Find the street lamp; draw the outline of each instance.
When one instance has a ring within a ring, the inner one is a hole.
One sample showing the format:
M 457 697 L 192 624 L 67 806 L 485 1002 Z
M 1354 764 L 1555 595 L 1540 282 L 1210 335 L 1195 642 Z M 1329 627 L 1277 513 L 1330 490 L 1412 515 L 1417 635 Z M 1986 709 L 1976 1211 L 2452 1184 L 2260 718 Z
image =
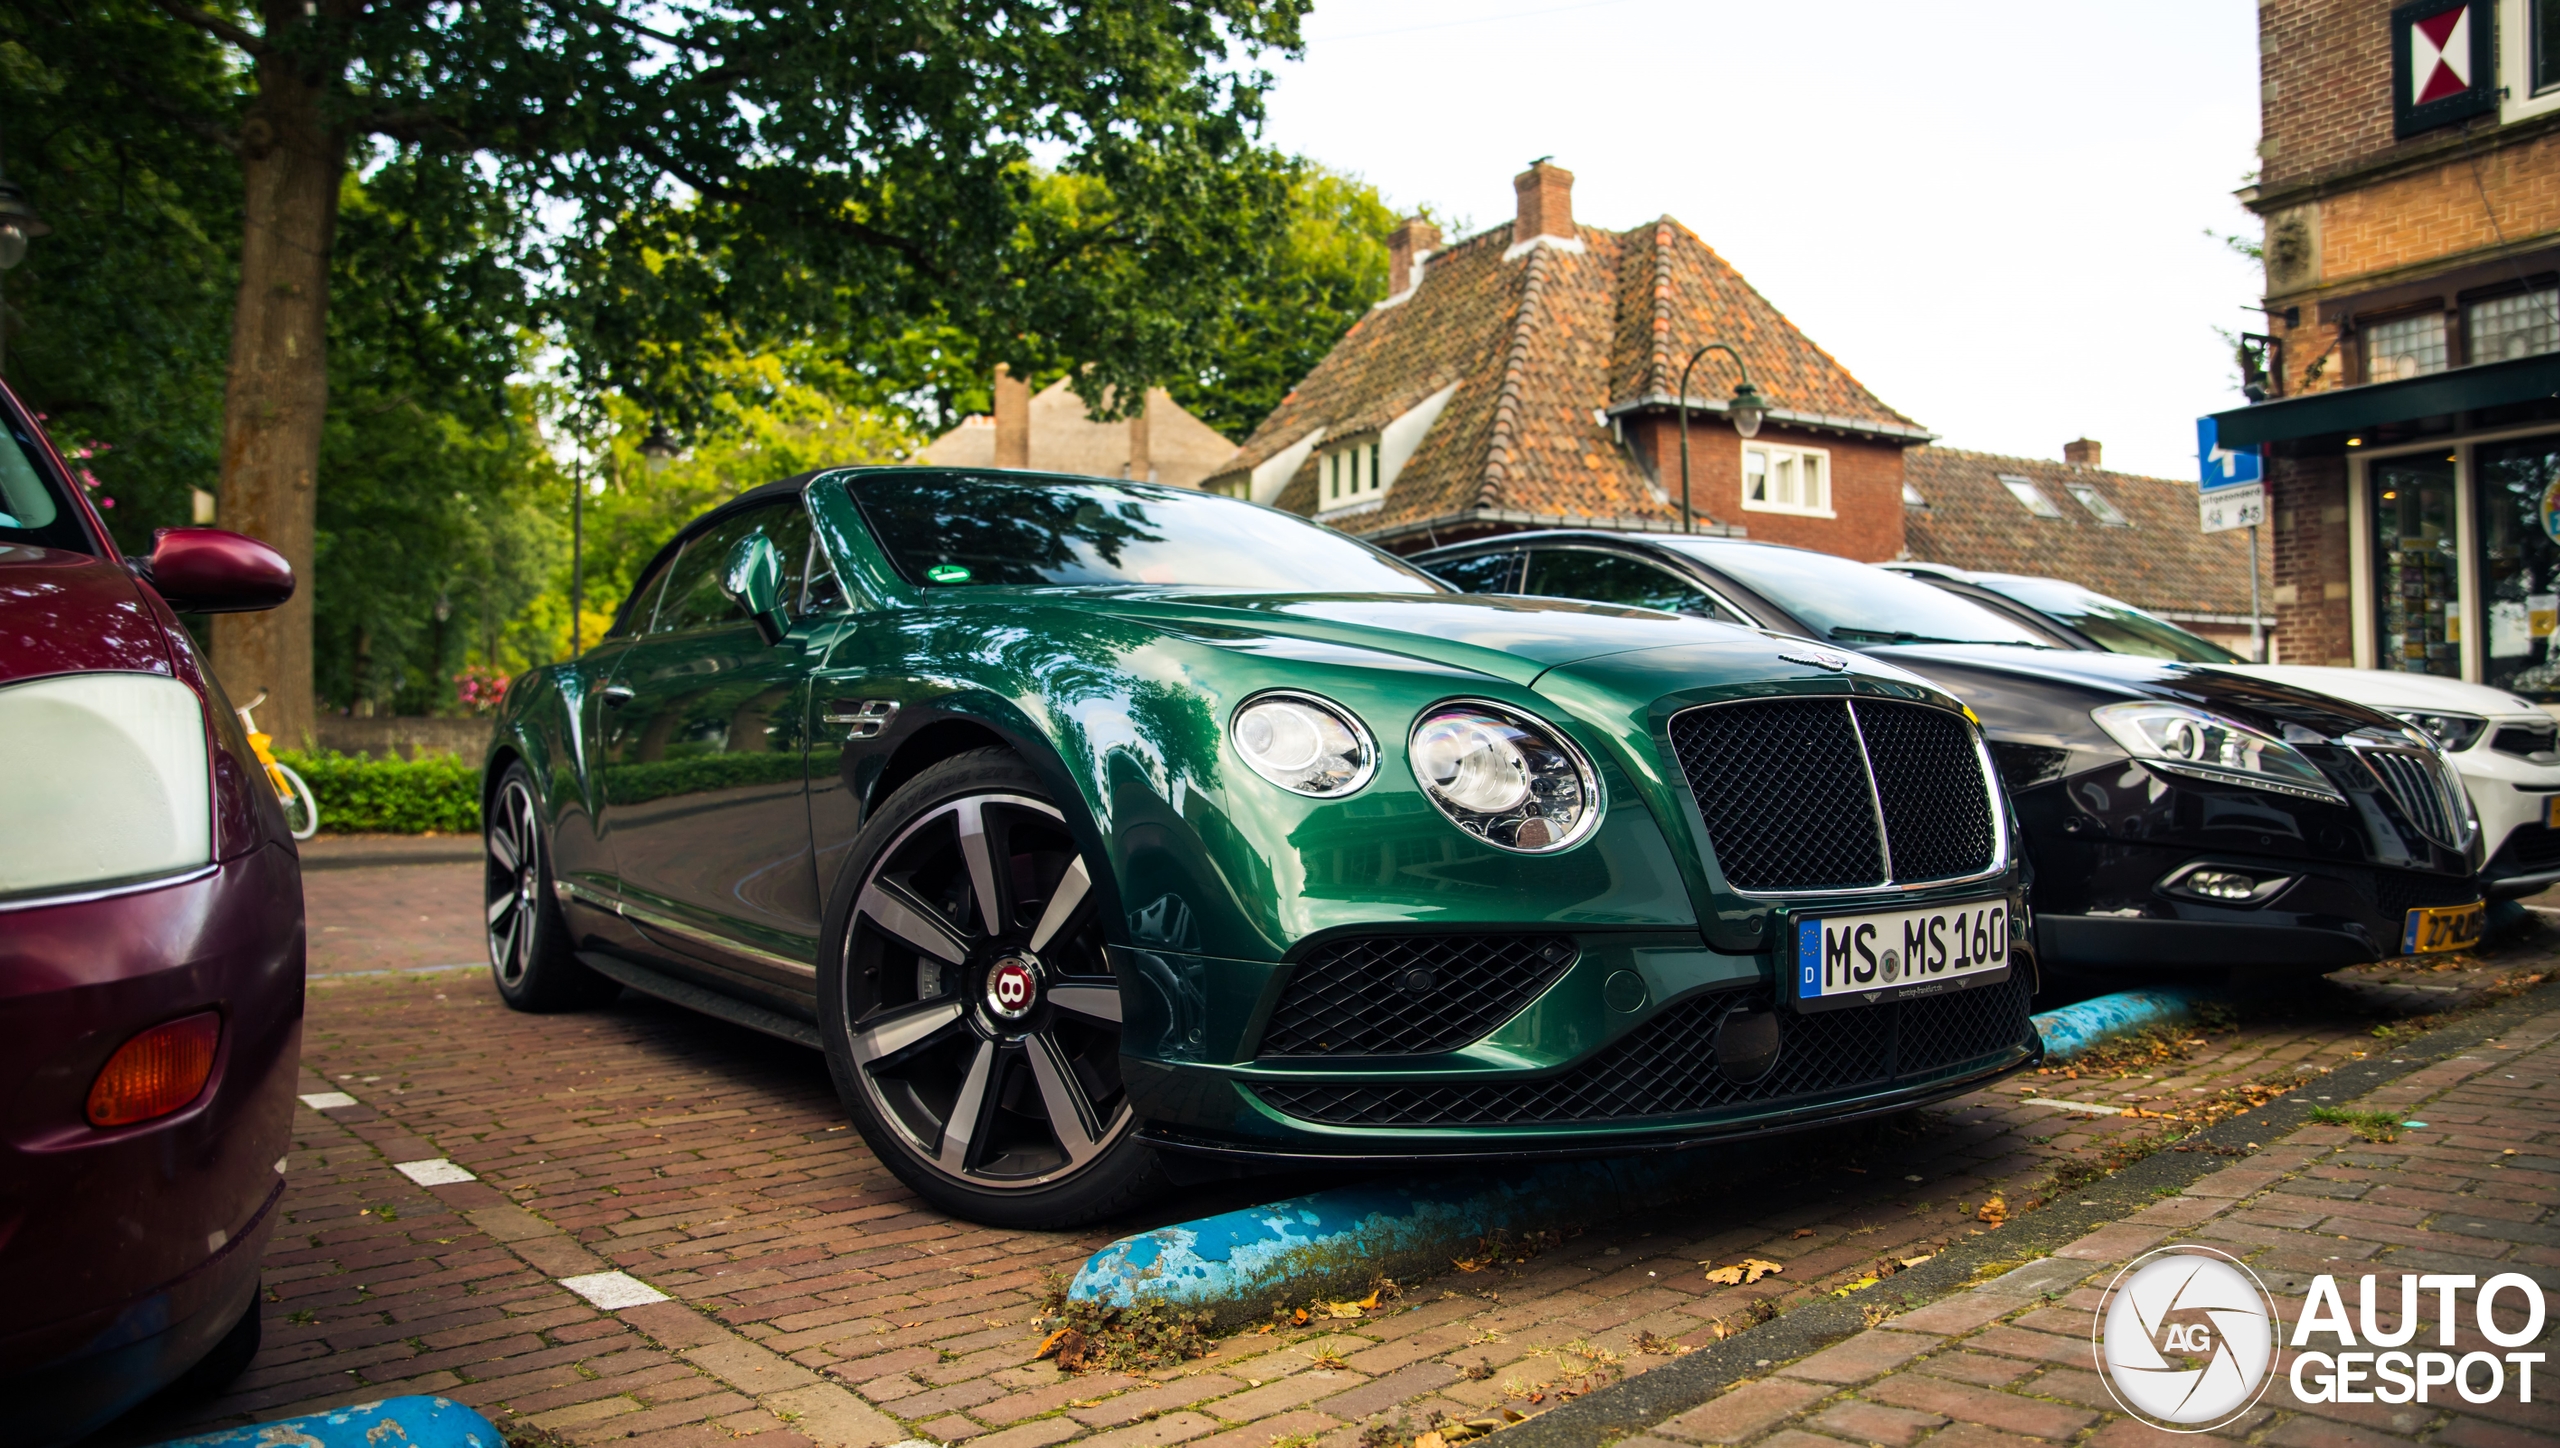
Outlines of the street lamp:
M 4 173 L 0 173 L 0 274 L 15 267 L 24 260 L 30 239 L 50 234 L 53 228 L 38 215 L 22 188 L 7 181 Z M 6 342 L 6 314 L 4 305 L 0 305 L 0 374 L 5 372 Z
M 1681 505 L 1684 532 L 1694 532 L 1694 516 L 1691 505 L 1689 426 L 1689 382 L 1692 369 L 1709 351 L 1722 351 L 1732 359 L 1742 376 L 1726 412 L 1737 433 L 1745 440 L 1755 436 L 1768 409 L 1767 401 L 1750 381 L 1747 366 L 1735 348 L 1722 341 L 1710 341 L 1692 353 L 1683 370 L 1680 383 Z
M 679 446 L 662 422 L 654 422 L 650 432 L 638 449 L 652 473 L 661 471 L 680 454 Z

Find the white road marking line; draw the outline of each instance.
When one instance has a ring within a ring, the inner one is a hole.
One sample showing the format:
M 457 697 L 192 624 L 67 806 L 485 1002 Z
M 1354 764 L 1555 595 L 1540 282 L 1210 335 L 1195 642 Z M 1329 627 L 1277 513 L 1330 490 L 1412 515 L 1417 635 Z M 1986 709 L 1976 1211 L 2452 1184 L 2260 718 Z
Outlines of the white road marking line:
M 303 1104 L 315 1110 L 328 1110 L 357 1106 L 358 1100 L 345 1092 L 329 1091 L 301 1095 L 300 1099 Z
M 670 1300 L 667 1295 L 620 1270 L 557 1279 L 560 1284 L 601 1310 L 611 1311 Z
M 447 1159 L 431 1159 L 412 1162 L 394 1164 L 394 1169 L 421 1186 L 436 1186 L 476 1181 L 476 1175 Z
M 2129 1108 L 2092 1103 L 2040 1098 L 2022 1098 L 2017 1104 L 2033 1106 L 2042 1106 L 2107 1115 L 2125 1114 Z

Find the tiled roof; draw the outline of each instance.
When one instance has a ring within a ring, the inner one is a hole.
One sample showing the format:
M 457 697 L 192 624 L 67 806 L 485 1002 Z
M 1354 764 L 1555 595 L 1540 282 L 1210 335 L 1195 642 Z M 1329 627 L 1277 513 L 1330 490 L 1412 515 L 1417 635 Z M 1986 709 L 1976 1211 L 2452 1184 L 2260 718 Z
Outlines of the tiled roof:
M 2199 530 L 2197 488 L 2191 483 L 2061 463 L 1929 446 L 1904 453 L 1905 480 L 1928 504 L 1906 508 L 1905 546 L 1912 559 L 1977 570 L 2063 578 L 2148 609 L 2246 618 L 2249 603 L 2248 536 L 2246 529 L 2208 535 Z M 2062 516 L 2037 517 L 1999 480 L 2003 475 L 2032 481 Z M 2071 493 L 2072 487 L 2092 488 L 2118 510 L 2131 526 L 2107 526 Z M 2262 540 L 2261 587 L 2272 589 L 2272 538 Z
M 1388 534 L 1441 520 L 1500 515 L 1671 523 L 1678 511 L 1613 435 L 1608 416 L 1654 399 L 1670 404 L 1690 348 L 1718 337 L 1734 343 L 1779 411 L 1905 440 L 1926 437 L 1918 426 L 1883 404 L 1795 328 L 1692 232 L 1667 218 L 1623 233 L 1577 227 L 1578 247 L 1542 244 L 1506 261 L 1513 228 L 1503 224 L 1428 257 L 1420 286 L 1368 313 L 1257 429 L 1223 471 L 1232 476 L 1279 455 L 1320 427 L 1334 439 L 1378 428 L 1453 382 L 1458 389 L 1373 512 L 1336 519 L 1347 531 Z M 1311 455 L 1275 499 L 1280 507 L 1316 512 L 1317 457 Z M 1693 377 L 1693 395 L 1720 401 L 1733 387 L 1729 365 L 1710 357 Z

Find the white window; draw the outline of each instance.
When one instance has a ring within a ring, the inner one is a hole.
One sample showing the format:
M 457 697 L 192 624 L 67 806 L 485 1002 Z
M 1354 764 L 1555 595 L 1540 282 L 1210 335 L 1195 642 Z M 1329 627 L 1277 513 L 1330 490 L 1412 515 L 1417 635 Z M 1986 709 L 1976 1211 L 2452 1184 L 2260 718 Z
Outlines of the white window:
M 1902 498 L 1905 506 L 1911 508 L 1927 509 L 1931 506 L 1925 496 L 1910 482 L 1906 480 L 1902 486 Z
M 1742 501 L 1744 509 L 1826 517 L 1834 516 L 1827 451 L 1779 446 L 1754 441 L 1743 445 Z
M 2104 527 L 2132 527 L 2131 522 L 2110 500 L 2093 485 L 2085 483 L 2066 484 L 2067 491 Z
M 2440 372 L 2447 367 L 2446 321 L 2443 312 L 2429 312 L 2378 323 L 2362 330 L 2367 382 L 2385 382 Z
M 1319 511 L 1327 511 L 1360 503 L 1375 498 L 1383 491 L 1380 439 L 1372 436 L 1325 452 L 1319 458 Z
M 2039 518 L 2059 519 L 2063 516 L 2059 509 L 2037 484 L 2027 478 L 2000 474 L 1997 479 L 2030 513 Z
M 2465 329 L 2469 362 L 2476 365 L 2540 354 L 2560 349 L 2560 290 L 2544 289 L 2468 304 Z

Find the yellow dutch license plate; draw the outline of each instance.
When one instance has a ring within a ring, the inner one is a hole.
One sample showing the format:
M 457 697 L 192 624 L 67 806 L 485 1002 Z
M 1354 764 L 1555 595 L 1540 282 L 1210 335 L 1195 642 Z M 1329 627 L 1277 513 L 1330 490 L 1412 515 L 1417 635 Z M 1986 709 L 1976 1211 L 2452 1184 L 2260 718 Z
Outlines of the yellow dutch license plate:
M 2485 920 L 2485 903 L 2475 902 L 2464 905 L 2414 908 L 2406 913 L 2402 954 L 2433 953 L 2463 949 L 2477 943 L 2482 936 Z
M 2560 794 L 2554 794 L 2546 798 L 2546 827 L 2560 829 Z

